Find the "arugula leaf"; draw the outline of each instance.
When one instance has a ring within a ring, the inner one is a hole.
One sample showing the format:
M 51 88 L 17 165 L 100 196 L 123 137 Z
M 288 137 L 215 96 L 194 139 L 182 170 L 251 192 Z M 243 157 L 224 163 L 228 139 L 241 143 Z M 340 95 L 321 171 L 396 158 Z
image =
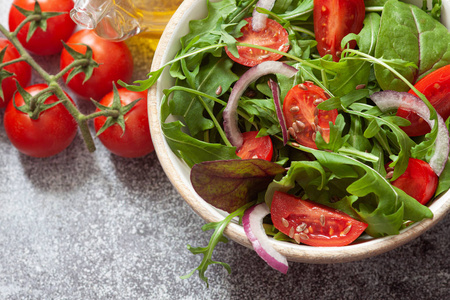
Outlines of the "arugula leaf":
M 340 210 L 369 224 L 365 232 L 374 237 L 387 235 L 398 234 L 404 219 L 415 221 L 433 217 L 431 211 L 403 192 L 392 186 L 387 179 L 365 164 L 344 155 L 304 148 L 316 157 L 317 161 L 309 162 L 293 162 L 286 176 L 281 179 L 270 184 L 266 194 L 266 204 L 275 190 L 289 191 L 297 184 L 301 186 L 309 199 Z M 334 203 L 330 201 L 333 195 L 342 199 Z
M 209 265 L 218 264 L 224 267 L 230 275 L 231 271 L 230 266 L 226 263 L 212 260 L 213 251 L 216 246 L 219 242 L 227 243 L 228 240 L 223 234 L 224 231 L 233 218 L 236 217 L 242 218 L 244 214 L 245 210 L 254 204 L 254 201 L 246 204 L 229 215 L 221 221 L 217 222 L 213 222 L 206 224 L 202 227 L 202 230 L 205 231 L 214 229 L 214 233 L 213 233 L 207 246 L 205 247 L 194 247 L 187 245 L 188 250 L 195 254 L 203 254 L 203 258 L 199 266 L 187 274 L 179 277 L 182 279 L 186 279 L 193 275 L 195 271 L 199 271 L 199 276 L 207 285 L 209 288 L 208 278 L 204 275 Z
M 201 69 L 197 68 L 192 72 L 183 66 L 184 73 L 187 79 L 183 81 L 178 80 L 177 85 L 191 88 L 212 96 L 217 96 L 216 92 L 219 86 L 223 92 L 228 90 L 233 82 L 237 81 L 240 78 L 230 70 L 234 63 L 227 57 L 218 58 L 211 56 L 208 64 L 202 67 Z M 197 100 L 199 96 L 184 92 L 176 91 L 170 102 L 171 111 L 173 115 L 181 116 L 185 121 L 192 135 L 194 136 L 203 131 L 213 128 L 214 126 L 213 122 L 205 117 L 203 113 L 205 108 L 203 105 L 204 102 L 211 110 L 215 102 L 205 98 L 201 101 Z

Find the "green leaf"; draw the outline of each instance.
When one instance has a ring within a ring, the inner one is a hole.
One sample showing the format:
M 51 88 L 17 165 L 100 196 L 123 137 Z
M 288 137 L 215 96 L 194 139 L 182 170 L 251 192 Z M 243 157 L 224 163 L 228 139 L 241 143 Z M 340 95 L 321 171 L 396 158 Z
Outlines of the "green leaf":
M 229 89 L 232 83 L 238 80 L 238 76 L 231 71 L 232 61 L 225 57 L 219 58 L 211 57 L 209 63 L 203 67 L 198 73 L 185 72 L 187 77 L 186 81 L 179 82 L 178 85 L 189 87 L 212 96 L 216 96 L 217 87 L 221 87 L 223 93 Z M 173 115 L 181 116 L 186 122 L 191 134 L 194 136 L 203 131 L 213 128 L 214 124 L 211 120 L 205 117 L 203 113 L 205 108 L 203 105 L 204 102 L 211 110 L 214 104 L 212 100 L 202 97 L 203 101 L 199 101 L 199 96 L 184 92 L 176 91 L 170 102 L 170 107 Z
M 93 58 L 93 53 L 92 48 L 87 45 L 83 44 L 75 44 L 78 45 L 83 45 L 86 47 L 86 51 L 84 54 L 75 50 L 68 45 L 64 42 L 62 42 L 65 49 L 72 57 L 74 60 L 87 59 L 88 63 L 84 65 L 80 65 L 73 68 L 69 73 L 66 80 L 66 85 L 74 77 L 80 73 L 84 73 L 85 75 L 83 82 L 84 83 L 89 80 L 92 75 L 95 68 L 99 67 L 99 65 Z
M 404 61 L 411 62 L 420 68 L 408 67 L 395 68 L 395 69 L 411 83 L 415 83 L 426 75 L 439 68 L 450 63 L 450 34 L 445 26 L 440 23 L 416 6 L 407 4 L 396 0 L 388 0 L 384 7 L 381 19 L 381 24 L 377 46 L 376 47 L 375 56 L 386 60 L 397 59 Z M 379 65 L 375 65 L 375 74 L 380 86 L 384 90 L 408 91 L 409 87 L 400 79 L 393 75 L 390 71 Z
M 234 160 L 216 161 L 208 161 L 193 165 L 191 172 L 191 182 L 195 191 L 207 202 L 215 207 L 228 212 L 232 212 L 247 203 L 254 200 L 258 193 L 266 189 L 269 184 L 277 174 L 285 173 L 286 169 L 275 163 L 261 159 L 248 159 L 244 160 L 238 159 Z
M 43 31 L 46 32 L 47 28 L 47 21 L 48 19 L 59 15 L 65 14 L 68 12 L 42 12 L 42 10 L 38 1 L 35 1 L 35 3 L 34 10 L 26 10 L 20 7 L 15 4 L 13 4 L 16 9 L 23 15 L 27 17 L 34 15 L 40 16 L 40 19 L 32 21 L 30 23 L 27 35 L 26 42 L 30 42 L 29 41 L 33 35 L 37 28 L 39 28 Z
M 203 231 L 214 230 L 213 234 L 212 234 L 208 244 L 206 247 L 192 247 L 189 245 L 187 245 L 188 250 L 195 254 L 203 254 L 202 260 L 199 266 L 187 274 L 179 277 L 182 279 L 186 279 L 193 275 L 197 271 L 199 272 L 199 276 L 206 284 L 209 288 L 208 278 L 204 275 L 208 267 L 213 264 L 218 264 L 224 267 L 229 274 L 231 272 L 231 268 L 228 264 L 223 262 L 213 261 L 212 258 L 213 251 L 219 242 L 227 243 L 228 239 L 222 234 L 228 225 L 235 217 L 239 217 L 241 219 L 244 214 L 245 210 L 254 204 L 254 202 L 250 202 L 241 207 L 229 215 L 221 221 L 205 224 L 202 228 Z

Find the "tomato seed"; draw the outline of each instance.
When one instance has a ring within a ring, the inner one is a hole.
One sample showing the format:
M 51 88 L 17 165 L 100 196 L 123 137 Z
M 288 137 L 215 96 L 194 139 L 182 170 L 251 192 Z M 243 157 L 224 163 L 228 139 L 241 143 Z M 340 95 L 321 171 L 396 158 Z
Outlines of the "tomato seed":
M 219 85 L 215 92 L 216 95 L 220 95 L 222 92 L 222 86 Z
M 386 176 L 386 179 L 391 179 L 393 176 L 394 171 L 389 171 Z
M 293 142 L 290 144 L 294 147 L 299 147 L 301 146 L 297 143 Z
M 367 86 L 364 84 L 361 84 L 357 85 L 355 89 L 357 90 L 362 89 L 363 89 Z
M 294 128 L 293 127 L 289 127 L 288 130 L 289 134 L 293 137 L 295 138 L 296 134 Z
M 293 122 L 292 125 L 293 130 L 294 128 L 294 132 L 298 133 L 299 132 L 300 132 L 299 128 L 296 122 Z
M 299 234 L 301 239 L 308 240 L 309 238 L 310 237 L 306 234 L 302 232 L 300 233 Z
M 317 99 L 313 101 L 313 105 L 317 106 L 318 105 L 323 102 L 324 102 L 324 100 L 320 98 L 318 99 Z
M 350 225 L 349 225 L 342 231 L 341 236 L 344 235 L 348 234 L 352 227 L 351 223 Z
M 326 216 L 322 215 L 320 217 L 320 224 L 323 226 L 325 226 L 325 217 Z
M 288 227 L 289 225 L 288 219 L 287 221 L 285 218 L 282 218 L 282 223 L 284 227 Z
M 305 129 L 306 125 L 301 121 L 300 120 L 296 120 L 295 123 L 298 127 L 301 131 L 302 130 Z
M 299 84 L 298 87 L 303 90 L 307 90 L 308 88 L 307 89 L 306 85 L 302 84 Z
M 290 112 L 294 113 L 299 112 L 300 109 L 299 106 L 293 106 L 290 108 Z
M 301 241 L 300 234 L 296 233 L 295 235 L 294 233 L 294 239 L 299 245 Z
M 291 227 L 289 233 L 289 237 L 292 238 L 294 237 L 294 232 L 295 234 L 294 229 L 294 227 Z
M 302 222 L 301 224 L 297 226 L 296 231 L 299 232 L 300 232 L 306 229 L 307 225 L 306 223 Z

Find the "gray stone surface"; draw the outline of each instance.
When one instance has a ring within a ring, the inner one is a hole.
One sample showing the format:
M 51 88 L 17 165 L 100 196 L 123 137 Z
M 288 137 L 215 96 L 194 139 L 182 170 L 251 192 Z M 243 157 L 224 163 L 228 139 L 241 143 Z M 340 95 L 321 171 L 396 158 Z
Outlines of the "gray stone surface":
M 450 293 L 449 216 L 421 237 L 388 253 L 361 261 L 343 264 L 319 265 L 292 263 L 286 276 L 271 269 L 252 251 L 233 242 L 218 245 L 213 259 L 228 262 L 233 270 L 229 276 L 222 267 L 214 266 L 207 272 L 210 282 L 209 290 L 196 275 L 186 281 L 178 278 L 197 266 L 200 260 L 186 249 L 186 245 L 203 246 L 207 244 L 210 233 L 199 230 L 204 223 L 188 206 L 174 189 L 162 170 L 154 153 L 140 159 L 124 159 L 109 154 L 99 142 L 97 152 L 88 153 L 79 136 L 65 152 L 51 158 L 35 159 L 19 154 L 10 144 L 2 127 L 0 130 L 0 299 L 447 299 Z M 11 0 L 1 0 L 0 5 L 0 24 L 7 24 L 7 14 Z M 57 70 L 57 56 L 39 60 L 50 70 Z M 85 110 L 90 106 L 82 104 Z

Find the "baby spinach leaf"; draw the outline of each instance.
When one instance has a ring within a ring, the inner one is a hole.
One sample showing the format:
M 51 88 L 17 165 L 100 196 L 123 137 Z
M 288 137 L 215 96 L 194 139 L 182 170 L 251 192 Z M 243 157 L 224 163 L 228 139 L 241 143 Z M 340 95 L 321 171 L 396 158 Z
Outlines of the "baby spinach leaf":
M 249 159 L 245 160 L 237 159 L 236 160 L 208 161 L 194 165 L 191 170 L 191 181 L 195 191 L 207 202 L 215 207 L 231 213 L 255 198 L 258 193 L 266 189 L 269 183 L 274 179 L 275 175 L 284 173 L 285 169 L 279 165 L 262 159 Z
M 375 52 L 376 58 L 391 59 L 399 59 L 413 63 L 419 68 L 409 67 L 397 67 L 396 70 L 409 81 L 413 84 L 426 75 L 439 68 L 450 63 L 450 34 L 445 26 L 440 23 L 418 7 L 395 0 L 390 0 L 386 2 L 381 19 L 381 25 Z M 408 91 L 409 87 L 400 79 L 395 76 L 387 69 L 379 65 L 375 65 L 375 74 L 380 86 L 384 90 L 389 90 Z

